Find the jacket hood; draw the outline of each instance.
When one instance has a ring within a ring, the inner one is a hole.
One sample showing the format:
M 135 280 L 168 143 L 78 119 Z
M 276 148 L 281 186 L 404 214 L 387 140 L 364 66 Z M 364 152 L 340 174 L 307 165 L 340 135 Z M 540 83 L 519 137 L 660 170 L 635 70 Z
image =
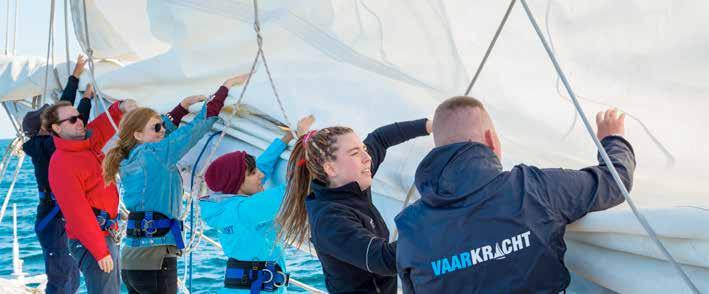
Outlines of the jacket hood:
M 495 178 L 502 173 L 502 166 L 498 158 L 489 147 L 479 143 L 467 142 L 446 145 L 435 148 L 425 157 L 418 167 L 415 176 L 415 184 L 419 191 L 423 202 L 432 207 L 455 206 L 463 204 L 461 201 L 477 193 Z M 468 205 L 472 201 L 483 201 L 474 197 L 465 201 Z

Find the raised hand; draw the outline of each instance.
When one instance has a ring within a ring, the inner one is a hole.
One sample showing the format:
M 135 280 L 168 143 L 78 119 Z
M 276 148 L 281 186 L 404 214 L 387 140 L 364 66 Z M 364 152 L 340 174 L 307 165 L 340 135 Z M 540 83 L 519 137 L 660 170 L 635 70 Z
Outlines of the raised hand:
M 83 95 L 83 99 L 84 98 L 92 99 L 94 95 L 93 87 L 92 84 L 88 84 L 86 89 Z
M 76 78 L 78 79 L 83 72 L 87 61 L 86 57 L 80 54 L 77 58 L 75 67 L 74 68 L 72 75 Z
M 312 114 L 302 118 L 298 121 L 297 126 L 296 134 L 300 137 L 310 130 L 310 128 L 313 124 L 315 122 L 315 118 Z
M 250 75 L 250 74 L 246 73 L 248 74 L 244 74 L 236 76 L 226 80 L 223 84 L 224 87 L 230 88 L 236 85 L 241 85 L 245 83 L 248 79 Z
M 614 107 L 613 109 L 609 109 L 604 112 L 600 112 L 596 115 L 597 129 L 597 137 L 602 140 L 604 137 L 615 135 L 620 136 L 624 136 L 624 125 L 625 113 L 623 113 Z
M 127 113 L 137 108 L 137 104 L 135 100 L 131 99 L 125 99 L 127 100 L 123 100 L 119 105 L 120 110 L 124 113 Z
M 181 106 L 186 109 L 189 109 L 190 106 L 196 103 L 201 102 L 206 100 L 206 97 L 203 95 L 196 95 L 194 96 L 190 96 L 183 99 L 180 103 Z

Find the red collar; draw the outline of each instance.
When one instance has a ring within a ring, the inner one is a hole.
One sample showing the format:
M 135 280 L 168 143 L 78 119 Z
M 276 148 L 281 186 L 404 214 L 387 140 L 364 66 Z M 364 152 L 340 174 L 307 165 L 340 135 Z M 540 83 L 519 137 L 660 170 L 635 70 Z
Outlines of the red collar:
M 91 143 L 89 139 L 91 134 L 87 131 L 86 139 L 82 140 L 67 140 L 55 135 L 51 137 L 53 137 L 54 143 L 57 150 L 60 150 L 72 152 L 82 151 L 91 149 Z

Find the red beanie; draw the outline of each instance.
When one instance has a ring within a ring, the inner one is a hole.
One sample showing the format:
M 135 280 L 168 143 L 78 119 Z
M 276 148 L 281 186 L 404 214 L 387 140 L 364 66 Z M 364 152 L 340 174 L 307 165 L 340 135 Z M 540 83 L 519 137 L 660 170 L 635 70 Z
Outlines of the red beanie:
M 236 194 L 245 180 L 246 172 L 246 167 L 245 158 L 248 153 L 241 151 L 235 151 L 237 152 L 228 153 L 221 156 L 212 162 L 205 173 L 205 180 L 210 190 L 226 194 Z

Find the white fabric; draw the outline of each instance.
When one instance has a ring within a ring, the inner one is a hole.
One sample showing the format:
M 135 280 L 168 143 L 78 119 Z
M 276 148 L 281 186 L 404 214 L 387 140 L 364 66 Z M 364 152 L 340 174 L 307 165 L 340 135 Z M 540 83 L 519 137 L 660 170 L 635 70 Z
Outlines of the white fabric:
M 702 290 L 709 291 L 705 282 L 709 280 L 706 224 L 709 220 L 709 196 L 706 191 L 709 142 L 703 129 L 709 124 L 706 75 L 709 61 L 706 57 L 709 20 L 703 14 L 709 7 L 709 2 L 694 0 L 670 1 L 553 1 L 530 1 L 532 10 L 553 44 L 561 64 L 590 118 L 607 107 L 619 107 L 627 113 L 627 137 L 636 150 L 638 165 L 632 195 L 680 262 L 696 267 L 690 275 Z M 440 100 L 462 94 L 485 51 L 507 7 L 508 1 L 471 1 L 397 0 L 381 1 L 276 0 L 259 2 L 265 53 L 291 120 L 313 112 L 318 120 L 316 128 L 340 124 L 354 127 L 361 136 L 384 123 L 430 116 Z M 252 1 L 204 0 L 88 1 L 91 42 L 97 57 L 121 59 L 127 66 L 99 75 L 100 89 L 114 97 L 129 97 L 159 110 L 169 110 L 182 96 L 211 93 L 230 75 L 247 72 L 256 52 Z M 486 104 L 502 137 L 505 167 L 524 162 L 545 167 L 579 168 L 597 163 L 594 149 L 523 10 L 517 4 L 472 94 Z M 661 258 L 625 204 L 609 211 L 593 213 L 569 227 L 571 243 L 568 255 L 570 267 L 597 284 L 622 292 L 675 292 L 684 290 L 678 275 L 664 267 L 653 269 Z M 392 149 L 373 186 L 377 194 L 403 201 L 417 165 L 433 142 L 427 137 Z M 283 120 L 261 65 L 246 95 L 245 102 L 275 119 Z M 37 92 L 13 90 L 26 87 L 22 81 L 36 81 L 28 75 L 8 75 L 2 70 L 0 93 L 6 100 Z M 610 259 L 618 252 L 633 253 L 633 263 L 611 262 L 595 267 L 590 261 Z M 232 132 L 251 141 L 268 141 L 272 133 L 245 134 Z M 81 1 L 73 0 L 74 26 L 81 29 L 82 18 L 76 13 Z M 400 207 L 381 207 L 389 217 L 399 211 Z M 241 88 L 235 88 L 230 93 L 234 102 Z M 633 268 L 647 267 L 637 276 Z

